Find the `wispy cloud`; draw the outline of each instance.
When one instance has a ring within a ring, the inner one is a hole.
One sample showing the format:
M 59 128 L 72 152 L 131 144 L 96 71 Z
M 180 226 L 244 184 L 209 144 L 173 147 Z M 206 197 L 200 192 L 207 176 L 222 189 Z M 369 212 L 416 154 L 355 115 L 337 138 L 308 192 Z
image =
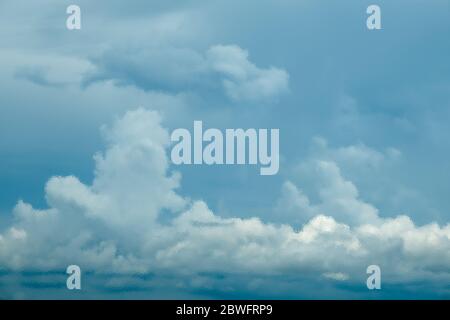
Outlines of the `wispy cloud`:
M 92 59 L 96 69 L 87 75 L 84 80 L 84 86 L 100 81 L 112 81 L 118 85 L 133 85 L 141 89 L 151 91 L 164 91 L 175 92 L 195 90 L 216 89 L 221 86 L 229 98 L 240 101 L 266 101 L 288 91 L 289 74 L 284 70 L 276 67 L 264 68 L 259 68 L 250 61 L 248 52 L 236 45 L 216 45 L 209 48 L 205 54 L 199 53 L 191 49 L 170 47 L 162 47 L 118 50 L 116 49 L 105 52 L 102 56 Z

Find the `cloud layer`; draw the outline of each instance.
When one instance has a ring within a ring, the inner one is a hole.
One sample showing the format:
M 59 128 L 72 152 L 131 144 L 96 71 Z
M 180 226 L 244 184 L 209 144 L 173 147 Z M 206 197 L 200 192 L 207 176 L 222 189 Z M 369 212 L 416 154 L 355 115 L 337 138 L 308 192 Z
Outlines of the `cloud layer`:
M 212 90 L 220 85 L 229 98 L 238 101 L 265 101 L 288 91 L 289 74 L 284 70 L 276 67 L 264 68 L 259 68 L 250 61 L 248 52 L 235 45 L 216 45 L 210 47 L 205 54 L 201 54 L 191 49 L 159 46 L 149 48 L 114 50 L 107 51 L 101 56 L 91 60 L 96 67 L 84 80 L 85 85 L 100 81 L 110 80 L 119 85 L 133 85 L 144 90 L 159 90 L 171 92 L 205 89 Z
M 138 109 L 127 113 L 110 127 L 103 127 L 107 147 L 105 151 L 95 155 L 95 180 L 88 186 L 75 177 L 51 177 L 46 186 L 46 198 L 49 209 L 39 210 L 20 200 L 14 210 L 15 222 L 0 234 L 0 266 L 6 270 L 64 270 L 68 264 L 79 264 L 83 269 L 103 273 L 136 274 L 171 274 L 175 276 L 225 273 L 238 275 L 261 276 L 272 280 L 279 276 L 309 275 L 309 279 L 365 284 L 365 268 L 372 263 L 381 266 L 385 283 L 406 283 L 425 280 L 438 284 L 450 281 L 450 225 L 443 226 L 433 223 L 417 227 L 410 218 L 404 215 L 393 218 L 380 218 L 376 208 L 360 199 L 356 187 L 342 176 L 336 163 L 319 159 L 315 161 L 315 173 L 322 182 L 319 204 L 313 204 L 297 185 L 287 180 L 284 184 L 277 208 L 278 212 L 289 212 L 294 222 L 296 216 L 305 223 L 298 228 L 287 224 L 266 223 L 257 218 L 223 218 L 213 213 L 204 201 L 187 199 L 179 194 L 180 174 L 170 172 L 166 153 L 169 146 L 168 131 L 161 126 L 161 118 L 157 112 Z M 446 295 L 445 286 L 439 289 Z

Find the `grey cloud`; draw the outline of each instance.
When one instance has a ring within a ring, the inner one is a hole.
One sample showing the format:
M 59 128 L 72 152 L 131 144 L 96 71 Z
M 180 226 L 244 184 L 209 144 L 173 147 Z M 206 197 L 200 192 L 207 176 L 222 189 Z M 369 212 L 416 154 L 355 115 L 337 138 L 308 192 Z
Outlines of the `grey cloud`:
M 56 87 L 61 87 L 65 85 L 64 83 L 53 81 L 48 78 L 48 69 L 43 67 L 35 66 L 27 66 L 20 68 L 16 71 L 15 76 L 20 79 L 24 79 L 29 81 L 35 84 L 43 86 Z
M 216 90 L 222 86 L 227 96 L 233 100 L 242 101 L 263 101 L 280 95 L 288 91 L 289 75 L 285 70 L 273 67 L 267 68 L 259 68 L 250 61 L 248 52 L 235 45 L 218 45 L 210 47 L 206 54 L 201 54 L 191 49 L 167 47 L 160 47 L 141 49 L 132 49 L 108 51 L 99 57 L 92 59 L 92 63 L 98 68 L 84 78 L 84 86 L 100 81 L 112 81 L 118 85 L 133 85 L 144 90 L 153 91 L 187 91 L 192 90 L 201 91 L 206 89 Z

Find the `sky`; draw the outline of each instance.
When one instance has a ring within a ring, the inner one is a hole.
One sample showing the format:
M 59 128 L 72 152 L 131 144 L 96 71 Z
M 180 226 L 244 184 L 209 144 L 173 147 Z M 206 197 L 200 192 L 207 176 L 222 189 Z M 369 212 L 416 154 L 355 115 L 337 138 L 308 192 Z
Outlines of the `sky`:
M 31 3 L 20 0 L 1 0 L 0 13 L 0 299 L 76 298 L 101 299 L 157 298 L 230 299 L 446 299 L 450 298 L 450 139 L 450 4 L 448 0 L 348 1 L 299 0 L 199 1 L 76 1 L 81 10 L 81 30 L 66 29 L 66 8 L 76 2 L 45 0 Z M 202 120 L 204 128 L 278 128 L 280 132 L 280 171 L 274 176 L 260 176 L 258 166 L 175 166 L 170 160 L 170 133 L 177 128 L 192 129 L 194 120 Z M 66 267 L 75 264 L 83 270 L 82 291 L 69 291 L 66 287 Z M 382 269 L 382 290 L 367 290 L 367 266 L 376 264 Z M 366 8 L 373 3 L 381 6 L 382 30 L 368 30 Z

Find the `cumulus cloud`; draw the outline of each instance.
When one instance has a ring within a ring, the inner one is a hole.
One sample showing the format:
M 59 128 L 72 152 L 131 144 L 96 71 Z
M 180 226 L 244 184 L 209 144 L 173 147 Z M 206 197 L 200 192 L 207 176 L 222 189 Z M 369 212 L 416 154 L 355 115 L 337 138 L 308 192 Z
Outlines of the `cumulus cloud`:
M 369 222 L 374 224 L 379 218 L 379 211 L 376 206 L 363 198 L 356 185 L 360 183 L 371 184 L 373 180 L 383 185 L 383 190 L 395 184 L 386 177 L 382 179 L 386 172 L 398 163 L 402 153 L 397 148 L 389 147 L 379 151 L 360 142 L 350 145 L 334 147 L 329 145 L 328 141 L 322 137 L 313 137 L 309 154 L 293 166 L 289 180 L 284 183 L 275 209 L 283 220 L 301 224 L 318 214 L 324 213 L 350 225 L 356 225 Z M 368 189 L 374 190 L 380 186 L 372 186 Z M 297 186 L 302 185 L 302 190 Z
M 284 70 L 276 67 L 264 68 L 259 68 L 250 61 L 248 52 L 235 45 L 216 45 L 211 47 L 203 55 L 192 49 L 168 47 L 152 47 L 136 50 L 130 48 L 122 50 L 106 51 L 102 56 L 91 59 L 96 69 L 88 74 L 84 80 L 85 85 L 100 81 L 112 81 L 118 85 L 133 85 L 148 91 L 188 91 L 194 88 L 198 90 L 202 88 L 209 90 L 214 90 L 218 87 L 222 87 L 228 97 L 237 101 L 261 101 L 275 97 L 288 91 L 289 74 Z
M 279 276 L 287 277 L 299 275 L 341 282 L 364 283 L 366 265 L 377 264 L 382 267 L 384 281 L 407 283 L 418 280 L 425 280 L 440 283 L 450 280 L 450 225 L 440 226 L 434 223 L 418 226 L 407 216 L 385 219 L 379 217 L 377 209 L 359 198 L 357 188 L 342 176 L 335 162 L 317 161 L 316 173 L 323 182 L 323 187 L 319 192 L 322 203 L 316 205 L 292 182 L 285 182 L 279 207 L 296 212 L 300 216 L 306 212 L 305 222 L 299 227 L 286 224 L 267 223 L 258 218 L 223 218 L 214 213 L 204 201 L 185 198 L 177 192 L 180 182 L 179 174 L 171 172 L 167 158 L 168 132 L 162 127 L 159 113 L 139 109 L 127 113 L 110 127 L 103 129 L 108 148 L 95 156 L 95 178 L 89 185 L 72 176 L 51 178 L 45 187 L 48 209 L 39 210 L 20 200 L 14 210 L 15 222 L 0 234 L 0 267 L 7 270 L 64 270 L 68 264 L 79 264 L 83 269 L 103 273 L 141 274 L 202 275 L 224 273 L 228 274 L 261 276 L 272 281 Z M 196 285 L 219 281 L 202 279 Z M 164 224 L 159 218 L 164 215 L 169 215 Z M 247 289 L 256 288 L 254 283 L 249 283 Z
M 379 220 L 378 211 L 374 206 L 360 199 L 358 190 L 352 182 L 345 179 L 342 175 L 340 169 L 334 161 L 314 160 L 306 166 L 318 182 L 318 195 L 319 203 L 315 204 L 311 204 L 309 199 L 292 181 L 287 181 L 283 184 L 281 197 L 278 201 L 276 209 L 277 211 L 287 215 L 294 222 L 298 222 L 303 223 L 312 217 L 318 214 L 324 213 L 331 215 L 339 220 L 351 225 L 359 225 L 363 223 L 375 223 Z

